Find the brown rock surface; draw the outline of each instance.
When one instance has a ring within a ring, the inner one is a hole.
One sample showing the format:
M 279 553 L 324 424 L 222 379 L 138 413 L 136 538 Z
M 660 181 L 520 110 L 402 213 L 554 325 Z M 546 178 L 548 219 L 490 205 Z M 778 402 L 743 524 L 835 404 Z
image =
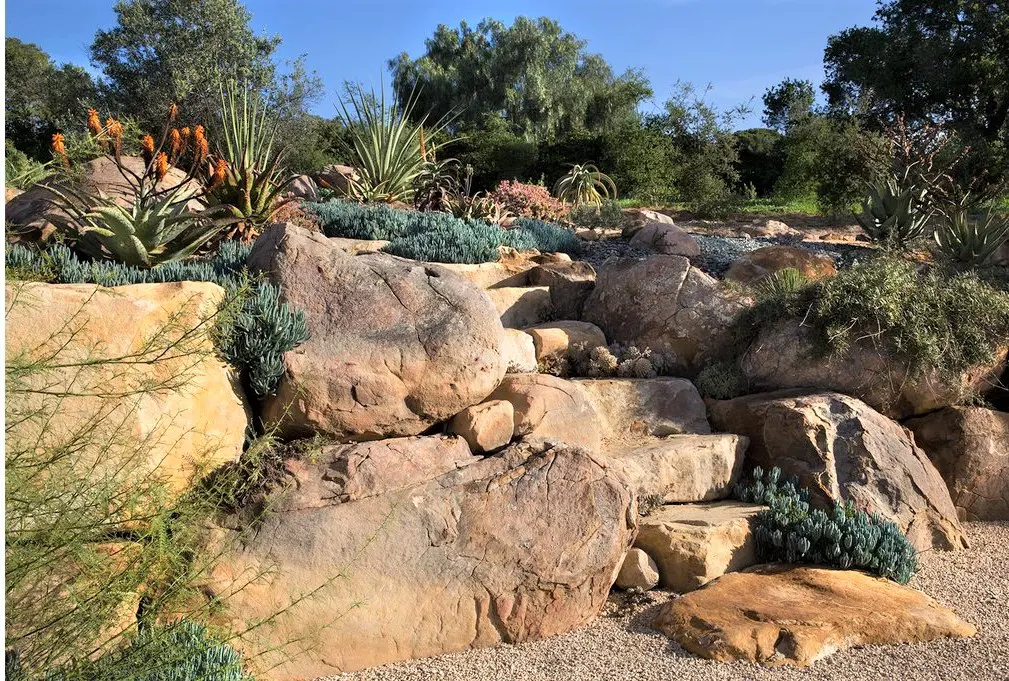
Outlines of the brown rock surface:
M 550 290 L 546 287 L 502 287 L 487 289 L 486 293 L 494 304 L 500 317 L 501 324 L 507 328 L 522 329 L 542 323 L 552 318 L 553 314 Z
M 551 299 L 555 318 L 574 320 L 580 319 L 585 301 L 595 286 L 596 273 L 591 264 L 581 261 L 573 262 L 556 262 L 544 264 L 529 271 L 529 284 L 535 286 L 546 286 L 550 288 Z
M 622 589 L 635 589 L 648 590 L 653 588 L 660 582 L 656 564 L 648 554 L 637 548 L 631 548 L 624 559 L 615 582 L 616 587 Z
M 458 435 L 465 440 L 473 453 L 482 454 L 499 449 L 510 443 L 514 433 L 514 409 L 511 403 L 505 400 L 493 400 L 467 408 L 454 417 L 448 426 L 449 431 Z
M 701 256 L 700 246 L 694 237 L 675 225 L 657 222 L 649 222 L 636 232 L 629 242 L 631 246 L 640 248 L 649 249 L 659 254 L 674 255 L 691 258 Z
M 523 330 L 532 338 L 535 348 L 537 362 L 556 360 L 571 356 L 570 351 L 581 345 L 585 350 L 595 347 L 607 345 L 605 336 L 600 328 L 591 323 L 568 320 L 561 321 L 549 322 L 530 327 Z
M 807 249 L 790 246 L 774 245 L 747 252 L 734 261 L 725 275 L 726 280 L 751 285 L 778 271 L 789 268 L 796 269 L 809 280 L 814 281 L 836 275 L 836 268 L 832 259 L 828 256 L 815 253 Z
M 605 440 L 618 440 L 628 437 L 652 436 L 661 437 L 680 434 L 705 434 L 711 432 L 704 402 L 696 388 L 688 380 L 671 377 L 658 377 L 649 379 L 620 378 L 602 379 L 577 379 L 576 381 L 586 393 L 600 416 Z
M 602 437 L 598 414 L 579 383 L 544 374 L 516 374 L 506 376 L 499 386 L 490 396 L 489 400 L 506 400 L 513 405 L 515 422 L 514 433 L 516 437 L 535 437 L 561 441 L 570 444 L 584 447 L 592 451 L 598 451 L 601 445 Z

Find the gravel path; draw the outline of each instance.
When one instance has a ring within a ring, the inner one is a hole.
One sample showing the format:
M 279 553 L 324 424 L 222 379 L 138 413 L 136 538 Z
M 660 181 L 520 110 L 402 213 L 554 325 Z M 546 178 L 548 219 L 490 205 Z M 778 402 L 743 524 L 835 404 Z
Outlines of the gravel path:
M 478 650 L 392 665 L 329 678 L 342 680 L 377 681 L 435 680 L 444 681 L 724 681 L 734 680 L 757 681 L 856 681 L 882 679 L 893 681 L 946 680 L 1006 681 L 1009 677 L 1009 523 L 965 523 L 972 548 L 954 553 L 935 553 L 922 557 L 922 569 L 911 583 L 979 627 L 979 634 L 971 640 L 941 640 L 925 644 L 870 647 L 840 652 L 805 670 L 786 668 L 772 670 L 744 663 L 722 664 L 695 658 L 647 626 L 666 593 L 648 594 L 652 602 L 621 609 L 611 602 L 608 614 L 580 630 L 535 643 Z

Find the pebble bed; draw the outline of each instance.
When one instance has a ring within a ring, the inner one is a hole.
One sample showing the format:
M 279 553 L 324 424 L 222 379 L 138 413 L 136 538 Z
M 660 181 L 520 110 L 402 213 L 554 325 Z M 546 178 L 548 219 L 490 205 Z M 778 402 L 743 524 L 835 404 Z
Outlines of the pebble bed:
M 839 652 L 806 669 L 788 668 L 769 669 L 746 663 L 719 663 L 697 658 L 649 627 L 659 604 L 671 595 L 657 591 L 645 595 L 639 603 L 621 606 L 618 595 L 611 598 L 608 613 L 583 628 L 542 641 L 477 650 L 390 665 L 328 678 L 363 681 L 620 681 L 866 681 L 881 679 L 889 681 L 1006 681 L 1009 677 L 1009 522 L 964 523 L 972 547 L 956 552 L 933 552 L 922 556 L 922 568 L 910 585 L 924 591 L 979 628 L 973 639 L 935 641 L 911 645 L 873 646 Z

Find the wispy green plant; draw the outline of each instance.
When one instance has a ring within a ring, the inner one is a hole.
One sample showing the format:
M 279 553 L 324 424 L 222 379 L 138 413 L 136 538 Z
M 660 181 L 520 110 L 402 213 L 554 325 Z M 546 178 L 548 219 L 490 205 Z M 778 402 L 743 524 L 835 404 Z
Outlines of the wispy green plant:
M 974 266 L 982 264 L 1009 239 L 1009 219 L 991 212 L 982 218 L 976 219 L 971 217 L 966 208 L 957 208 L 942 212 L 942 220 L 934 233 L 934 238 L 942 254 L 951 261 L 963 265 Z
M 352 142 L 349 150 L 354 159 L 354 165 L 360 177 L 351 181 L 351 191 L 354 197 L 362 201 L 410 202 L 413 197 L 415 180 L 422 172 L 429 155 L 434 154 L 438 145 L 429 141 L 423 149 L 423 134 L 431 139 L 444 129 L 448 119 L 443 118 L 428 126 L 427 114 L 418 116 L 414 113 L 418 100 L 416 90 L 403 102 L 386 103 L 385 93 L 365 92 L 360 85 L 349 85 L 343 98 L 339 100 L 339 117 L 350 132 Z
M 932 215 L 927 201 L 928 189 L 917 186 L 906 177 L 902 182 L 892 175 L 884 181 L 878 182 L 871 187 L 869 197 L 862 203 L 862 213 L 855 215 L 858 222 L 873 241 L 889 248 L 903 249 L 925 233 L 925 227 Z
M 754 287 L 757 296 L 762 299 L 795 295 L 811 282 L 796 268 L 784 268 L 762 278 Z
M 31 158 L 17 149 L 8 140 L 5 150 L 5 181 L 7 186 L 25 190 L 41 182 L 49 177 L 56 171 L 52 161 L 44 163 Z
M 616 185 L 610 177 L 600 171 L 594 164 L 573 164 L 567 174 L 560 178 L 553 189 L 557 197 L 576 206 L 583 205 L 600 206 L 605 199 L 617 199 Z

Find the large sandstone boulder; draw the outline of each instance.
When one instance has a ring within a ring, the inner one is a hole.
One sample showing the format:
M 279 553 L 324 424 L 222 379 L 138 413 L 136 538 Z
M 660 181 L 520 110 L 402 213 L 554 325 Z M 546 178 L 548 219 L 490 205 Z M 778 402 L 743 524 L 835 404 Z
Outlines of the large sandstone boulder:
M 595 287 L 585 304 L 582 318 L 599 326 L 610 341 L 646 347 L 665 356 L 673 371 L 688 378 L 694 376 L 708 360 L 727 352 L 730 340 L 729 327 L 735 316 L 749 304 L 748 300 L 721 287 L 718 281 L 690 265 L 687 259 L 679 256 L 655 255 L 644 260 L 628 259 L 610 259 L 599 270 Z
M 277 426 L 286 437 L 320 434 L 351 441 L 417 434 L 482 400 L 495 389 L 505 372 L 506 361 L 502 353 L 502 328 L 496 311 L 484 293 L 464 279 L 452 273 L 381 253 L 351 256 L 321 236 L 285 223 L 271 227 L 256 243 L 249 259 L 250 270 L 263 272 L 280 288 L 285 301 L 304 311 L 311 339 L 284 356 L 285 373 L 274 396 L 264 400 L 262 414 L 267 427 Z
M 521 329 L 541 323 L 552 318 L 553 314 L 550 290 L 546 287 L 504 287 L 487 289 L 486 293 L 494 304 L 499 314 L 502 325 L 507 328 Z
M 509 401 L 502 400 L 494 400 L 467 408 L 454 417 L 448 427 L 450 432 L 457 434 L 467 442 L 471 451 L 478 455 L 499 449 L 510 443 L 514 433 L 514 409 Z
M 337 164 L 330 164 L 323 167 L 321 171 L 313 176 L 313 178 L 319 187 L 330 189 L 342 195 L 350 194 L 353 183 L 360 181 L 360 176 L 354 168 L 349 166 Z
M 798 476 L 801 485 L 809 488 L 811 503 L 827 508 L 835 500 L 851 500 L 861 509 L 877 513 L 901 527 L 917 549 L 955 549 L 965 545 L 965 538 L 945 483 L 926 455 L 900 425 L 876 412 L 855 398 L 835 393 L 805 395 L 786 390 L 780 393 L 752 395 L 710 404 L 709 415 L 714 426 L 722 431 L 744 434 L 750 438 L 747 462 L 768 469 L 778 466 L 786 476 Z
M 925 451 L 946 482 L 960 520 L 1009 520 L 1009 413 L 974 407 L 950 407 L 907 421 L 905 425 L 914 433 L 916 443 Z
M 432 266 L 446 269 L 464 277 L 482 289 L 501 288 L 517 288 L 529 286 L 529 271 L 533 268 L 537 268 L 537 264 L 524 254 L 510 253 L 508 257 L 504 257 L 498 262 L 472 264 L 466 263 L 431 263 Z
M 732 263 L 725 275 L 724 279 L 747 285 L 751 285 L 778 271 L 791 268 L 800 272 L 807 280 L 814 281 L 836 275 L 836 268 L 833 261 L 829 256 L 815 253 L 807 249 L 791 246 L 774 245 L 745 253 Z
M 659 574 L 656 564 L 648 554 L 638 548 L 631 548 L 625 557 L 615 582 L 616 587 L 622 589 L 633 589 L 648 590 L 653 588 L 659 583 Z
M 90 284 L 54 285 L 39 283 L 10 283 L 6 284 L 7 442 L 8 453 L 21 447 L 66 447 L 72 454 L 79 475 L 109 475 L 114 484 L 143 485 L 162 479 L 172 490 L 181 491 L 196 478 L 225 463 L 239 459 L 250 420 L 236 373 L 219 358 L 212 337 L 214 322 L 225 291 L 212 283 L 182 282 L 105 288 Z M 23 372 L 12 368 L 30 366 Z
M 789 665 L 808 666 L 840 650 L 855 646 L 922 642 L 945 637 L 971 637 L 977 629 L 919 591 L 859 572 L 807 567 L 768 565 L 728 574 L 690 594 L 663 604 L 653 626 L 691 652 L 709 659 L 727 662 L 741 660 L 771 666 Z
M 802 233 L 781 221 L 773 219 L 769 219 L 763 220 L 758 218 L 753 220 L 752 224 L 744 225 L 740 228 L 740 232 L 751 237 L 756 237 L 782 239 L 794 239 L 801 238 Z
M 531 338 L 534 344 L 537 362 L 557 361 L 566 358 L 572 358 L 575 351 L 586 351 L 592 348 L 607 345 L 605 336 L 600 328 L 591 323 L 569 320 L 563 320 L 535 325 L 524 330 Z
M 639 520 L 639 531 L 634 545 L 645 552 L 655 560 L 660 577 L 661 586 L 680 593 L 692 591 L 728 572 L 741 570 L 757 563 L 753 531 L 756 515 L 766 507 L 731 501 L 715 503 L 667 505 Z
M 650 250 L 660 254 L 674 255 L 692 258 L 700 256 L 701 252 L 700 247 L 696 239 L 685 231 L 673 224 L 654 222 L 649 222 L 636 232 L 630 241 L 630 246 Z
M 620 378 L 604 379 L 578 379 L 577 383 L 584 390 L 600 416 L 605 440 L 612 441 L 648 436 L 661 437 L 680 434 L 706 434 L 711 432 L 707 417 L 705 404 L 695 386 L 687 380 L 673 377 L 658 377 L 649 379 Z
M 783 321 L 763 330 L 744 355 L 739 365 L 752 391 L 767 391 L 788 388 L 802 388 L 842 392 L 856 397 L 895 420 L 921 414 L 955 404 L 973 392 L 984 393 L 996 385 L 1005 363 L 1004 350 L 998 361 L 989 366 L 978 366 L 965 373 L 956 381 L 943 380 L 936 372 L 914 377 L 910 374 L 905 363 L 884 348 L 855 342 L 842 354 L 824 355 L 814 330 L 799 319 Z
M 602 608 L 635 531 L 634 499 L 621 480 L 582 449 L 539 441 L 516 444 L 495 456 L 460 467 L 450 461 L 441 475 L 418 474 L 411 486 L 401 486 L 352 502 L 340 502 L 347 481 L 331 480 L 330 469 L 342 467 L 328 453 L 311 461 L 289 461 L 294 477 L 286 492 L 266 501 L 273 509 L 240 544 L 237 533 L 222 531 L 217 538 L 228 548 L 202 588 L 208 596 L 228 593 L 222 619 L 239 632 L 269 617 L 266 623 L 247 632 L 238 643 L 264 671 L 262 678 L 285 679 L 317 678 L 391 662 L 507 643 L 520 643 L 566 632 L 591 620 Z M 234 585 L 252 582 L 235 592 Z
M 603 440 L 598 415 L 580 383 L 544 374 L 513 374 L 505 377 L 498 388 L 490 396 L 490 400 L 505 400 L 512 404 L 514 412 L 514 436 L 519 437 L 535 437 L 561 441 L 569 444 L 581 446 L 593 451 L 598 451 Z
M 518 329 L 505 328 L 502 343 L 502 353 L 505 358 L 507 373 L 535 373 L 538 369 L 538 365 L 535 345 L 532 337 Z
M 623 228 L 622 233 L 623 238 L 628 239 L 632 238 L 637 232 L 650 223 L 655 223 L 673 225 L 675 223 L 672 217 L 663 213 L 649 209 L 632 208 L 622 210 L 628 224 Z
M 554 318 L 564 320 L 580 320 L 585 301 L 595 286 L 596 273 L 591 264 L 581 261 L 557 262 L 543 264 L 529 271 L 529 284 L 535 286 L 549 286 Z

